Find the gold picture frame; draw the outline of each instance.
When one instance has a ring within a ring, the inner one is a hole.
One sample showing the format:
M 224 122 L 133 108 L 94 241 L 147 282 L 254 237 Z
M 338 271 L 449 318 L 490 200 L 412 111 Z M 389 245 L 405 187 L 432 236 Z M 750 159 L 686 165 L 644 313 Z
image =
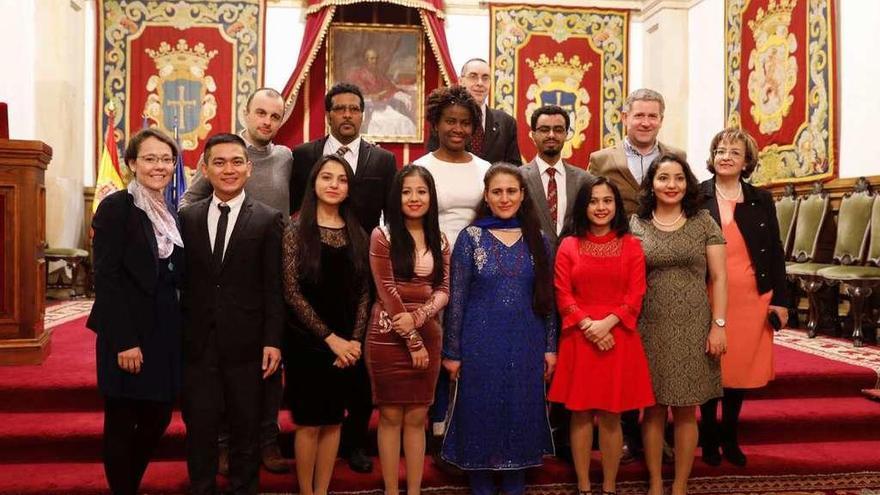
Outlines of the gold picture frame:
M 331 25 L 328 34 L 326 56 L 326 84 L 328 89 L 336 83 L 345 82 L 357 85 L 364 95 L 365 105 L 361 134 L 366 139 L 372 142 L 407 143 L 422 143 L 424 126 L 424 30 L 419 26 L 409 26 L 378 24 L 358 24 L 340 23 Z

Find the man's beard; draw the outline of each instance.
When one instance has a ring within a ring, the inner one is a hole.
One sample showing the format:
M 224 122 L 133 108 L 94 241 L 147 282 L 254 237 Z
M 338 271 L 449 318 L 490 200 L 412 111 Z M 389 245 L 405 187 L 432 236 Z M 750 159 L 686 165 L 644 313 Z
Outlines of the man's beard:
M 561 154 L 561 147 L 557 148 L 548 148 L 544 150 L 543 154 L 546 156 L 555 158 Z

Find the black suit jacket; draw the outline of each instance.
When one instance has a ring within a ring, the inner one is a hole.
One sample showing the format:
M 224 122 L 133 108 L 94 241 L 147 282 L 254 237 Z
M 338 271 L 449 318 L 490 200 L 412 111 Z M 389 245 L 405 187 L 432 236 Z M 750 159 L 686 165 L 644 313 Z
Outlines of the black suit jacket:
M 355 212 L 362 227 L 368 233 L 379 224 L 379 219 L 385 208 L 388 196 L 397 167 L 395 156 L 390 152 L 361 139 L 358 155 L 354 184 L 350 185 L 350 194 L 355 206 Z M 290 188 L 291 212 L 295 214 L 300 209 L 308 178 L 314 165 L 322 156 L 327 136 L 320 139 L 301 144 L 293 149 L 293 171 Z
M 734 219 L 744 239 L 754 270 L 759 293 L 763 294 L 773 289 L 771 304 L 784 307 L 788 305 L 784 250 L 781 243 L 774 201 L 770 193 L 742 181 L 743 202 L 736 205 L 734 211 Z M 704 200 L 703 208 L 707 209 L 718 225 L 721 226 L 720 216 L 715 189 L 715 178 L 702 182 L 701 187 Z
M 478 156 L 492 164 L 499 162 L 505 162 L 517 165 L 522 165 L 522 159 L 517 140 L 517 126 L 514 118 L 502 111 L 489 108 L 486 117 L 485 137 L 482 152 Z M 435 132 L 431 132 L 427 146 L 427 152 L 435 151 L 439 146 L 438 139 Z
M 159 272 L 158 246 L 151 222 L 146 214 L 134 205 L 133 197 L 125 189 L 112 194 L 101 201 L 92 223 L 95 232 L 94 243 L 94 270 L 96 298 L 86 325 L 98 334 L 97 356 L 99 383 L 104 394 L 127 396 L 133 393 L 146 396 L 166 390 L 169 383 L 148 383 L 150 379 L 138 380 L 136 391 L 115 388 L 121 383 L 117 376 L 124 373 L 118 368 L 117 353 L 136 347 L 141 347 L 147 363 L 150 359 L 150 349 L 143 349 L 144 340 L 156 327 L 157 318 L 179 318 L 179 314 L 156 315 L 155 298 Z M 178 283 L 183 265 L 183 251 L 176 246 L 170 258 Z M 149 375 L 145 368 L 143 376 Z
M 184 356 L 188 362 L 198 361 L 209 343 L 216 343 L 221 359 L 232 364 L 261 361 L 264 346 L 276 347 L 280 349 L 285 316 L 281 282 L 281 240 L 283 228 L 283 218 L 280 212 L 246 195 L 235 224 L 219 271 L 212 266 L 212 247 L 209 240 L 207 216 L 212 196 L 189 205 L 180 211 L 181 232 L 186 248 L 186 274 L 182 302 L 184 318 Z M 211 332 L 216 332 L 216 337 L 212 340 Z

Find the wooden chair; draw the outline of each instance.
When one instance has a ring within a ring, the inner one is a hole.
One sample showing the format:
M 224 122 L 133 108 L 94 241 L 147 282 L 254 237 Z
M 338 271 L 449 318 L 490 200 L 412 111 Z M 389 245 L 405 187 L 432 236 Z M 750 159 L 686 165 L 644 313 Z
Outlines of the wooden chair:
M 880 287 L 880 198 L 874 198 L 871 214 L 869 244 L 865 266 L 836 266 L 820 269 L 817 274 L 832 284 L 839 283 L 851 302 L 850 314 L 853 324 L 852 338 L 855 347 L 863 346 L 863 325 L 865 317 L 865 302 L 872 294 L 875 288 Z M 880 344 L 880 337 L 875 330 L 875 342 Z
M 800 200 L 795 195 L 793 184 L 787 184 L 781 197 L 775 202 L 775 206 L 781 241 L 786 258 L 790 255 L 795 229 L 795 221 L 800 204 Z
M 800 289 L 806 293 L 809 300 L 807 329 L 810 337 L 815 337 L 820 316 L 818 299 L 816 293 L 823 285 L 819 277 L 811 276 L 800 276 L 799 272 L 811 273 L 812 266 L 805 265 L 825 264 L 831 261 L 834 232 L 830 198 L 823 188 L 821 183 L 817 182 L 810 193 L 800 199 L 791 253 L 792 261 L 786 267 L 786 272 L 789 279 L 797 283 Z
M 46 284 L 47 289 L 67 289 L 71 291 L 71 298 L 89 295 L 89 285 L 90 276 L 89 253 L 85 250 L 73 248 L 48 248 L 44 251 Z M 63 276 L 59 277 L 58 281 L 54 283 L 50 283 L 49 276 L 49 263 L 55 261 L 64 262 L 71 271 L 71 282 L 68 284 L 63 281 Z M 77 283 L 81 268 L 85 269 L 84 285 L 82 293 L 78 293 L 77 288 Z

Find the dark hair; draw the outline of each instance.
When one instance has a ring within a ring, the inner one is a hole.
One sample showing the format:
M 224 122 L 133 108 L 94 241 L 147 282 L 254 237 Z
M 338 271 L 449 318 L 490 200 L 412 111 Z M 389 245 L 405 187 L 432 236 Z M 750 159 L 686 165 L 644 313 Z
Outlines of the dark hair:
M 126 147 L 124 154 L 124 160 L 127 166 L 131 167 L 130 163 L 136 160 L 139 154 L 142 143 L 149 138 L 154 138 L 169 146 L 175 162 L 180 152 L 177 145 L 173 139 L 157 128 L 148 127 L 139 131 L 130 138 Z
M 680 165 L 686 178 L 686 188 L 682 203 L 682 210 L 687 218 L 691 218 L 697 214 L 700 208 L 701 196 L 699 184 L 687 162 L 676 154 L 666 153 L 657 157 L 648 168 L 641 183 L 639 195 L 639 203 L 636 215 L 643 219 L 650 219 L 657 203 L 656 197 L 653 191 L 653 180 L 660 165 L 667 162 L 672 162 Z
M 335 162 L 341 164 L 345 171 L 348 178 L 349 188 L 354 184 L 354 174 L 351 167 L 345 159 L 336 155 L 324 155 L 314 164 L 308 177 L 298 221 L 299 234 L 298 243 L 300 256 L 299 261 L 299 270 L 301 279 L 316 283 L 321 280 L 321 244 L 320 231 L 317 220 L 317 205 L 318 201 L 315 189 L 315 184 L 318 174 L 328 162 Z M 348 237 L 348 254 L 353 266 L 357 278 L 366 277 L 368 262 L 368 240 L 355 214 L 350 193 L 339 206 L 339 213 L 345 222 L 345 227 Z
M 482 118 L 482 112 L 480 106 L 473 98 L 464 86 L 458 85 L 453 86 L 437 88 L 430 93 L 426 103 L 426 118 L 433 130 L 439 123 L 443 110 L 450 106 L 457 105 L 464 107 L 470 112 L 474 126 L 479 125 Z
M 611 229 L 615 231 L 618 237 L 621 237 L 629 232 L 629 225 L 619 188 L 611 181 L 603 176 L 598 176 L 594 180 L 586 182 L 577 192 L 572 209 L 572 213 L 565 230 L 573 235 L 580 237 L 585 236 L 589 230 L 590 224 L 586 211 L 591 200 L 594 188 L 601 185 L 606 185 L 611 191 L 614 198 L 615 208 L 615 213 L 610 225 Z
M 390 233 L 390 255 L 394 271 L 395 277 L 404 280 L 411 280 L 414 276 L 415 254 L 415 241 L 406 226 L 402 206 L 402 190 L 405 177 L 416 176 L 422 178 L 427 186 L 429 197 L 429 204 L 427 213 L 422 217 L 422 222 L 426 245 L 431 252 L 433 259 L 433 286 L 437 287 L 443 283 L 445 272 L 442 250 L 441 233 L 439 226 L 439 209 L 435 183 L 431 174 L 426 168 L 418 165 L 408 164 L 398 171 L 394 177 L 388 196 L 385 219 Z
M 275 98 L 281 99 L 284 106 L 284 98 L 278 91 L 273 88 L 265 87 L 261 87 L 249 95 L 246 101 L 246 112 L 250 111 L 252 102 L 254 98 L 257 94 L 264 93 L 269 96 Z
M 213 147 L 220 144 L 239 144 L 247 157 L 247 146 L 243 138 L 235 134 L 227 133 L 221 133 L 211 136 L 205 143 L 203 153 L 203 161 L 207 164 L 210 157 L 210 152 Z
M 485 64 L 488 65 L 488 63 L 485 59 L 479 58 L 473 58 L 469 59 L 465 62 L 464 63 L 461 68 L 461 76 L 465 76 L 465 69 L 470 63 L 475 62 L 480 62 Z
M 553 269 L 537 216 L 524 179 L 519 168 L 509 163 L 500 162 L 491 166 L 484 176 L 484 194 L 488 191 L 491 180 L 497 175 L 506 174 L 515 177 L 523 191 L 523 199 L 516 214 L 521 226 L 522 234 L 534 262 L 535 278 L 532 305 L 534 311 L 543 316 L 549 315 L 555 311 L 553 288 Z M 477 211 L 476 219 L 492 216 L 492 212 L 486 202 L 482 200 Z
M 725 142 L 742 142 L 745 150 L 744 162 L 744 167 L 740 175 L 743 179 L 748 178 L 758 165 L 758 147 L 754 138 L 746 131 L 740 128 L 728 127 L 723 130 L 714 136 L 710 144 L 709 157 L 707 161 L 707 170 L 714 175 L 716 172 L 714 166 L 714 155 L 720 143 Z
M 360 109 L 363 111 L 365 107 L 363 94 L 360 88 L 353 84 L 345 82 L 341 82 L 332 86 L 330 89 L 325 95 L 324 101 L 325 111 L 330 112 L 332 108 L 332 100 L 334 96 L 347 93 L 356 95 L 359 99 L 360 103 Z
M 564 118 L 566 130 L 569 130 L 570 126 L 570 117 L 568 112 L 561 107 L 556 105 L 545 105 L 537 109 L 532 113 L 530 121 L 530 127 L 532 131 L 536 131 L 538 118 L 542 115 L 562 115 Z

